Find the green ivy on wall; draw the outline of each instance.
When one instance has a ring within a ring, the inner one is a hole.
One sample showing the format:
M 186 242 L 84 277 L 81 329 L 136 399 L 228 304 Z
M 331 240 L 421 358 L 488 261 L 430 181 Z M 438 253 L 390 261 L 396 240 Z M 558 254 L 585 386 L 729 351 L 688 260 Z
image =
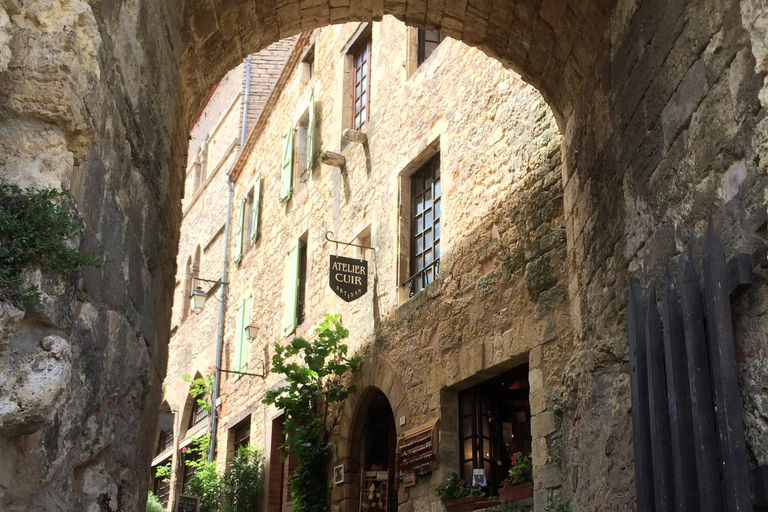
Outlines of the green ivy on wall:
M 36 285 L 25 285 L 23 275 L 26 270 L 36 270 L 61 276 L 68 276 L 71 272 L 90 266 L 103 266 L 104 262 L 92 254 L 83 254 L 68 246 L 67 241 L 83 233 L 82 224 L 68 213 L 62 205 L 70 198 L 68 192 L 49 188 L 37 189 L 28 188 L 24 189 L 0 179 L 0 299 L 8 300 L 21 307 L 27 307 L 40 295 Z

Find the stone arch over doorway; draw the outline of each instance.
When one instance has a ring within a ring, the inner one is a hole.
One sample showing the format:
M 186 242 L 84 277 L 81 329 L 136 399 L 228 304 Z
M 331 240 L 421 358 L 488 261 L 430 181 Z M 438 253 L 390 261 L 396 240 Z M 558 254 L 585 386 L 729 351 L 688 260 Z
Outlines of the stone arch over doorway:
M 370 386 L 362 391 L 355 401 L 356 407 L 354 418 L 350 425 L 342 425 L 340 432 L 345 432 L 348 436 L 348 451 L 345 457 L 338 459 L 333 465 L 343 464 L 345 473 L 342 496 L 336 491 L 332 497 L 332 502 L 338 502 L 341 512 L 354 512 L 360 510 L 361 493 L 368 490 L 360 488 L 361 475 L 368 471 L 388 471 L 390 476 L 387 483 L 388 512 L 397 511 L 397 494 L 394 490 L 394 473 L 396 433 L 395 418 L 391 404 L 386 395 L 378 387 Z
M 745 0 L 744 20 L 738 2 L 715 0 L 621 2 L 491 1 L 448 2 L 356 0 L 304 6 L 298 1 L 189 0 L 182 6 L 158 0 L 102 2 L 94 9 L 86 2 L 25 3 L 9 0 L 0 6 L 0 143 L 3 174 L 28 185 L 54 184 L 70 188 L 87 228 L 80 248 L 108 257 L 115 264 L 83 272 L 78 282 L 7 331 L 38 345 L 40 330 L 60 329 L 73 345 L 72 373 L 88 379 L 69 382 L 56 420 L 21 439 L 9 439 L 7 452 L 25 473 L 0 482 L 3 491 L 20 481 L 6 497 L 19 511 L 35 506 L 53 511 L 61 501 L 84 511 L 99 498 L 81 484 L 84 480 L 102 478 L 117 508 L 134 509 L 143 501 L 143 474 L 149 458 L 166 359 L 188 123 L 207 90 L 245 55 L 302 30 L 351 20 L 370 21 L 390 13 L 412 25 L 436 28 L 479 48 L 521 74 L 541 91 L 556 113 L 564 133 L 564 199 L 568 229 L 569 295 L 577 347 L 560 395 L 565 424 L 563 476 L 579 508 L 603 505 L 623 510 L 631 500 L 631 460 L 610 461 L 607 447 L 615 446 L 616 432 L 627 428 L 627 378 L 623 371 L 625 284 L 630 272 L 656 277 L 686 242 L 696 239 L 708 208 L 731 253 L 752 251 L 765 217 L 767 128 L 758 95 L 767 63 L 749 39 L 761 11 Z M 766 462 L 765 428 L 756 421 L 749 425 L 754 458 Z M 745 382 L 765 382 L 765 368 L 746 364 Z M 80 431 L 90 422 L 105 427 L 96 442 Z M 758 407 L 746 396 L 746 414 L 759 418 Z M 119 450 L 108 447 L 110 438 L 127 440 Z M 763 313 L 744 311 L 747 323 Z M 62 498 L 57 489 L 74 489 Z

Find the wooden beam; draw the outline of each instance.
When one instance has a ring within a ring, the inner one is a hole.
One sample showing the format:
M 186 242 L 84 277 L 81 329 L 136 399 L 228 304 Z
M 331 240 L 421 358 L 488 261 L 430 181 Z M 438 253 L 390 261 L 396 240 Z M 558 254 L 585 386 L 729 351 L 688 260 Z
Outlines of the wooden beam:
M 677 293 L 671 280 L 667 279 L 662 302 L 662 312 L 664 323 L 664 352 L 670 427 L 676 511 L 700 511 L 698 488 L 698 482 L 691 410 L 691 402 L 688 375 L 688 358 L 686 352 L 682 313 Z
M 697 472 L 701 512 L 720 512 L 724 511 L 718 459 L 716 424 L 712 392 L 709 359 L 699 281 L 692 262 L 691 249 L 687 248 L 684 255 L 681 282 L 681 303 L 688 369 L 689 386 L 691 399 L 691 413 Z
M 649 404 L 653 467 L 653 476 L 655 499 L 655 512 L 675 512 L 674 491 L 669 415 L 667 400 L 664 348 L 661 319 L 657 308 L 655 294 L 652 289 L 649 299 L 645 325 L 647 361 L 648 367 Z
M 628 338 L 631 390 L 634 453 L 637 512 L 653 512 L 654 506 L 653 472 L 651 446 L 650 419 L 648 395 L 647 360 L 645 341 L 645 328 L 644 323 L 645 315 L 640 284 L 636 278 L 630 278 L 628 292 L 627 333 Z
M 729 282 L 724 250 L 717 237 L 710 220 L 705 239 L 703 263 L 704 274 L 707 332 L 712 373 L 721 456 L 724 494 L 727 512 L 752 512 L 752 500 L 746 450 L 746 444 L 742 416 L 742 409 L 739 380 L 737 372 L 729 293 Z

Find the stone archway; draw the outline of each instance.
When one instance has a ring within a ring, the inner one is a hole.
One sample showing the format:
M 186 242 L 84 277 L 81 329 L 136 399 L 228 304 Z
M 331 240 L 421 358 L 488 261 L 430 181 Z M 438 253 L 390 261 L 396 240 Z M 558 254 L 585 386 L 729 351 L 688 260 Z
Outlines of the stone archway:
M 391 512 L 397 509 L 397 495 L 394 491 L 394 477 L 396 432 L 394 412 L 387 397 L 378 387 L 370 386 L 361 392 L 356 401 L 357 405 L 354 418 L 347 431 L 342 434 L 348 436 L 349 451 L 346 457 L 338 461 L 345 465 L 345 484 L 350 486 L 352 492 L 344 493 L 345 499 L 339 501 L 340 510 L 351 512 L 360 510 L 360 499 L 363 492 L 374 492 L 379 489 L 365 489 L 360 486 L 361 474 L 370 471 L 388 471 L 390 477 L 387 481 L 386 491 L 389 505 L 385 510 Z
M 3 314 L 4 338 L 36 351 L 42 335 L 63 333 L 72 349 L 71 373 L 86 378 L 69 380 L 48 423 L 20 437 L 0 429 L 1 447 L 26 473 L 0 476 L 0 494 L 9 510 L 76 508 L 86 510 L 110 497 L 113 506 L 132 511 L 143 501 L 144 484 L 166 356 L 178 232 L 184 155 L 189 118 L 208 89 L 244 55 L 297 32 L 332 23 L 375 20 L 389 13 L 412 25 L 440 28 L 448 35 L 483 49 L 533 83 L 550 103 L 564 131 L 564 198 L 568 231 L 569 291 L 577 348 L 559 394 L 568 433 L 561 439 L 566 458 L 562 470 L 580 507 L 602 504 L 623 510 L 631 502 L 633 477 L 626 442 L 628 380 L 623 369 L 625 284 L 628 273 L 663 267 L 685 242 L 695 240 L 709 208 L 730 252 L 751 251 L 765 219 L 766 159 L 758 160 L 767 140 L 758 94 L 762 85 L 746 25 L 758 32 L 760 9 L 745 9 L 744 21 L 737 2 L 706 0 L 623 2 L 525 0 L 520 2 L 450 2 L 355 0 L 304 5 L 298 1 L 189 0 L 182 6 L 157 0 L 31 2 L 7 0 L 0 5 L 0 160 L 4 175 L 21 184 L 70 187 L 87 228 L 80 248 L 108 257 L 115 265 L 85 271 L 76 283 L 66 283 L 31 315 Z M 756 421 L 748 426 L 756 459 L 766 461 L 765 427 Z M 746 382 L 765 381 L 765 368 L 747 363 L 743 369 Z M 746 312 L 742 321 L 765 327 L 759 312 Z M 745 397 L 747 415 L 761 407 Z

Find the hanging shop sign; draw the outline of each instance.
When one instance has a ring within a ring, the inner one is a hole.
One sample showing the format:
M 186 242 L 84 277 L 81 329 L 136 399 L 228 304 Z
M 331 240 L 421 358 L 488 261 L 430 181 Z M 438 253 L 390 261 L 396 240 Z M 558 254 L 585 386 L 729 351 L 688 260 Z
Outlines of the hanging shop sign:
M 366 293 L 368 288 L 368 261 L 356 259 L 330 255 L 330 287 L 337 295 L 347 302 L 353 301 Z

